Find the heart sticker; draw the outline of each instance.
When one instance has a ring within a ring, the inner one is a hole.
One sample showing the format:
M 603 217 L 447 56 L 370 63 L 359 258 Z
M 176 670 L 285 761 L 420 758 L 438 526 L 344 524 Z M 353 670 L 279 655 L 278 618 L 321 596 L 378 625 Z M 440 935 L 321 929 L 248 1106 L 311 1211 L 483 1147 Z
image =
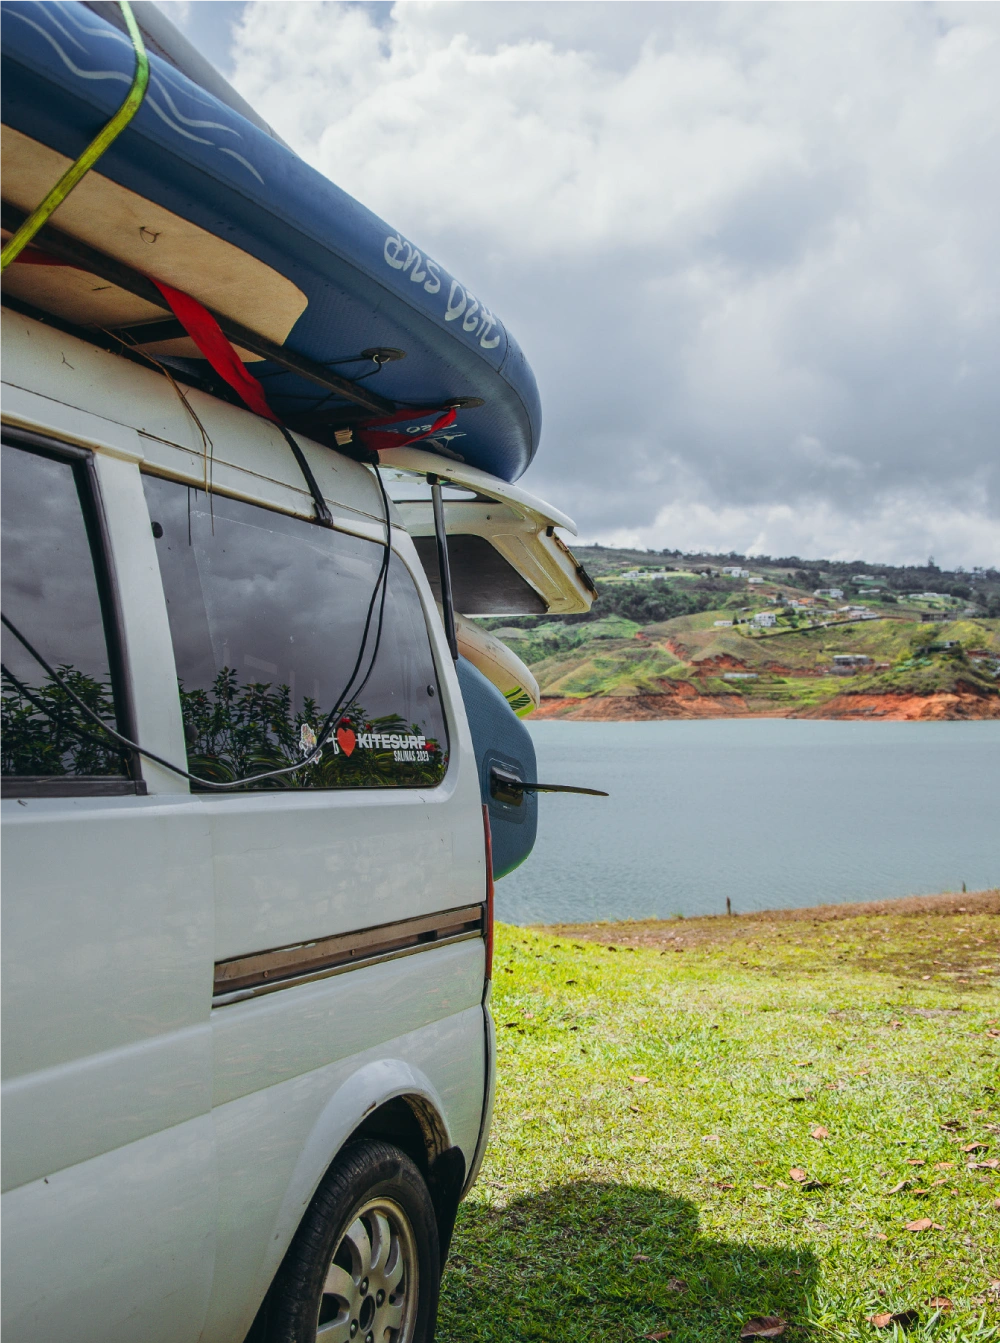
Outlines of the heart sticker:
M 356 742 L 356 736 L 354 731 L 349 727 L 338 727 L 336 733 L 336 737 L 338 744 L 345 755 L 349 757 L 355 748 Z

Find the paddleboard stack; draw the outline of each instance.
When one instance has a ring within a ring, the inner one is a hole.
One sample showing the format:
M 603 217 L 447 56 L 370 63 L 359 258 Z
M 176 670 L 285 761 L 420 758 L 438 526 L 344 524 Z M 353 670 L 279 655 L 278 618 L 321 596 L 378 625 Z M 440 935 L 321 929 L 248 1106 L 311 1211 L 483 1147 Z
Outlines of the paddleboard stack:
M 305 163 L 233 96 L 225 102 L 156 50 L 150 49 L 148 86 L 138 111 L 53 215 L 30 250 L 4 271 L 4 296 L 84 328 L 114 332 L 149 352 L 202 365 L 193 343 L 134 276 L 160 281 L 195 298 L 225 323 L 245 331 L 247 344 L 236 348 L 266 389 L 268 402 L 285 422 L 334 447 L 346 428 L 378 412 L 413 411 L 389 428 L 403 446 L 443 408 L 455 407 L 455 421 L 420 446 L 509 482 L 523 474 L 537 448 L 542 418 L 535 378 L 516 342 L 494 310 L 434 258 Z M 10 234 L 121 106 L 133 79 L 137 57 L 129 34 L 110 20 L 118 7 L 61 1 L 11 0 L 2 7 L 3 224 Z M 333 374 L 339 393 L 302 374 L 301 367 Z M 62 238 L 62 267 L 51 265 L 52 246 Z

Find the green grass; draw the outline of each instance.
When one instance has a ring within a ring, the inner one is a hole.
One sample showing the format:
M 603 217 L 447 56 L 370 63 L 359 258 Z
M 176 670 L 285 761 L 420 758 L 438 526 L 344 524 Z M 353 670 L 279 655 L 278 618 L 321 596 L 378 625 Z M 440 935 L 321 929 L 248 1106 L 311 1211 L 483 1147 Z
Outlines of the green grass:
M 996 971 L 1000 918 L 972 913 L 929 917 L 872 916 L 825 923 L 723 919 L 596 927 L 563 937 L 511 927 L 498 928 L 494 991 L 500 1070 L 494 1127 L 482 1176 L 460 1213 L 442 1297 L 439 1343 L 518 1343 L 529 1340 L 617 1343 L 669 1330 L 670 1343 L 713 1343 L 738 1339 L 741 1325 L 753 1315 L 780 1315 L 789 1322 L 785 1340 L 865 1340 L 905 1336 L 867 1323 L 877 1311 L 917 1310 L 919 1321 L 905 1337 L 955 1343 L 1000 1338 L 1000 1181 L 991 1169 L 966 1169 L 969 1160 L 1000 1155 L 999 1037 L 987 1033 L 1000 1016 Z M 905 1222 L 928 1216 L 942 1229 L 906 1231 Z M 970 1158 L 960 1147 L 978 1138 L 990 1147 Z M 928 1304 L 936 1296 L 953 1302 L 945 1312 Z M 809 1183 L 795 1184 L 791 1168 L 807 1171 Z

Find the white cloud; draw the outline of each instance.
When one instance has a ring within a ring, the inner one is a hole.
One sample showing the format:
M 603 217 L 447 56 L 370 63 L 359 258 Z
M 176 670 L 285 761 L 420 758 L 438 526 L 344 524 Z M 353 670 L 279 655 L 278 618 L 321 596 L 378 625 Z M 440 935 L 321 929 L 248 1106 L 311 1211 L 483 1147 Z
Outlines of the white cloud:
M 524 483 L 574 512 L 587 535 L 656 535 L 658 545 L 683 545 L 696 523 L 728 550 L 765 536 L 761 549 L 890 558 L 985 563 L 1000 558 L 1000 474 L 997 469 L 998 262 L 997 98 L 1000 10 L 976 5 L 399 4 L 387 7 L 310 3 L 246 5 L 235 34 L 234 83 L 308 160 L 437 256 L 496 308 L 525 348 L 539 376 L 546 420 L 541 450 Z
M 962 563 L 962 555 L 996 556 L 1000 527 L 973 502 L 967 508 L 938 507 L 933 499 L 902 494 L 882 501 L 879 508 L 852 517 L 821 500 L 805 500 L 793 505 L 774 502 L 747 507 L 713 506 L 689 500 L 666 505 L 647 527 L 612 529 L 580 539 L 596 540 L 605 545 L 655 549 L 665 548 L 716 553 L 732 550 L 749 555 L 816 557 L 847 561 L 875 558 L 890 562 L 917 562 L 933 555 L 941 566 L 948 567 Z

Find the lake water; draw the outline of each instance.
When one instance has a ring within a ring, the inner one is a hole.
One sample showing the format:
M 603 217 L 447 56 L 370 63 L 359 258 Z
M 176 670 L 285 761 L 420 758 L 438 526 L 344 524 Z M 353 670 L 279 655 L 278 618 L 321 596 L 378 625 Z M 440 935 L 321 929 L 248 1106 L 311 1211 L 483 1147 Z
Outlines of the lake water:
M 525 865 L 496 884 L 497 918 L 520 923 L 724 914 L 728 895 L 735 912 L 881 898 L 1000 885 L 1000 722 L 872 723 L 772 720 L 608 723 L 542 722 L 531 724 L 540 781 L 605 788 L 610 798 L 540 794 L 538 841 Z

